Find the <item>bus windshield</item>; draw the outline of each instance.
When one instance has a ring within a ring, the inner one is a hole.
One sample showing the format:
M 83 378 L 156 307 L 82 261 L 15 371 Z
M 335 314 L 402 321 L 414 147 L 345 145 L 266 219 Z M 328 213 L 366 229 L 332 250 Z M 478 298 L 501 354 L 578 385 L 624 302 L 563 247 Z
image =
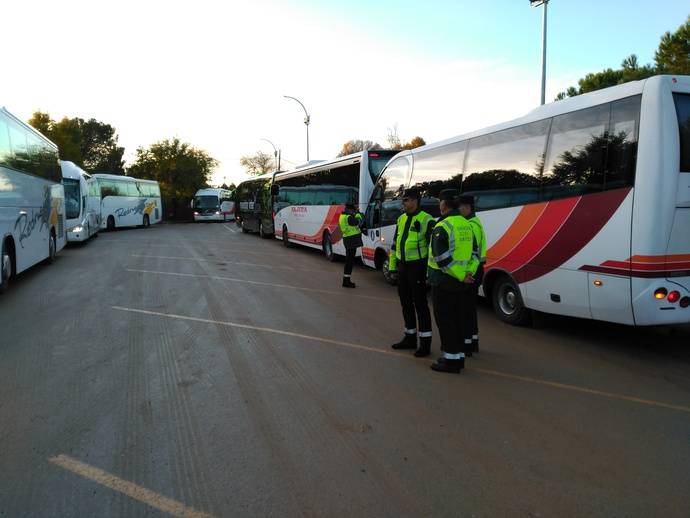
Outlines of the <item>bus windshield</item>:
M 79 180 L 65 178 L 63 181 L 65 195 L 66 219 L 74 219 L 79 217 L 80 213 L 80 201 L 81 197 L 80 192 L 80 184 Z
M 196 196 L 194 199 L 194 208 L 199 209 L 219 209 L 219 196 L 204 195 L 202 196 Z
M 375 157 L 369 156 L 369 172 L 373 181 L 375 184 L 383 169 L 389 160 L 391 156 L 385 156 Z

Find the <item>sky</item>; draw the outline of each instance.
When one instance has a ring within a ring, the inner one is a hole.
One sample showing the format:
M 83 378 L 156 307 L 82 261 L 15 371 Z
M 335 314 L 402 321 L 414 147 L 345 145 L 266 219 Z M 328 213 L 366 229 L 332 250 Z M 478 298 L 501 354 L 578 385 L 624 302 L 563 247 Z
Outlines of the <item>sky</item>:
M 303 108 L 283 95 L 298 97 L 310 113 L 310 159 L 332 159 L 349 139 L 370 139 L 385 146 L 389 128 L 396 127 L 403 142 L 419 135 L 429 143 L 521 116 L 539 104 L 542 10 L 523 0 L 466 1 L 462 0 L 393 1 L 265 0 L 240 1 L 107 0 L 35 0 L 31 2 L 7 2 L 2 6 L 3 64 L 0 79 L 0 105 L 26 121 L 36 109 L 49 113 L 53 119 L 68 117 L 94 118 L 115 126 L 128 163 L 134 159 L 136 149 L 173 136 L 204 150 L 220 162 L 211 183 L 237 183 L 246 177 L 238 158 L 258 152 L 274 153 L 269 140 L 282 150 L 283 168 L 306 161 L 306 139 Z M 690 6 L 679 0 L 550 0 L 548 7 L 547 102 L 587 73 L 618 67 L 623 59 L 634 52 L 642 63 L 651 63 L 662 33 L 676 30 L 690 14 Z

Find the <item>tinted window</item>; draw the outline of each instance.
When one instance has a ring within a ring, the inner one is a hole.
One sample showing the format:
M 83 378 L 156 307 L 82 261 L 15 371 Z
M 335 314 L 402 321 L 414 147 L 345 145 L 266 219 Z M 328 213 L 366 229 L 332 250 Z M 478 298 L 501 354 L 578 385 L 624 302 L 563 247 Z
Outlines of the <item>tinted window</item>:
M 134 182 L 123 182 L 124 186 L 126 190 L 127 196 L 134 197 L 140 197 L 141 195 L 136 183 Z
M 68 219 L 74 219 L 79 217 L 80 213 L 81 200 L 80 185 L 79 180 L 64 178 L 62 181 L 64 188 L 65 197 L 66 217 Z
M 463 189 L 465 193 L 474 194 L 477 210 L 485 210 L 539 201 L 539 182 L 543 161 L 544 151 L 549 124 L 548 119 L 482 136 L 470 140 Z M 513 194 L 513 190 L 520 190 L 519 202 Z
M 463 141 L 438 148 L 418 153 L 414 155 L 413 171 L 410 186 L 419 189 L 422 195 L 421 203 L 422 209 L 434 216 L 440 215 L 438 197 L 441 190 L 448 189 L 461 189 L 462 179 L 462 171 L 467 141 Z
M 639 119 L 641 100 L 641 95 L 616 101 L 611 104 L 611 115 L 607 154 L 607 162 L 604 189 L 613 189 L 626 186 L 632 186 L 634 182 L 637 151 L 637 144 L 639 128 Z
M 555 117 L 552 124 L 542 185 L 542 198 L 546 200 L 580 195 L 603 190 L 610 112 L 610 105 L 606 104 Z
M 377 226 L 385 226 L 395 224 L 402 211 L 402 195 L 408 184 L 411 167 L 411 160 L 409 156 L 404 156 L 396 159 L 387 166 L 378 182 L 374 192 L 373 200 L 375 204 L 374 218 L 377 220 Z
M 280 179 L 276 181 L 280 188 L 277 200 L 277 206 L 281 208 L 291 205 L 343 205 L 349 202 L 358 203 L 359 199 L 359 164 L 350 164 L 339 167 L 334 167 L 284 179 Z
M 686 94 L 673 94 L 677 114 L 680 138 L 680 171 L 685 172 L 690 172 L 690 95 Z
M 9 138 L 9 130 L 7 122 L 5 118 L 1 112 L 0 114 L 0 164 L 6 164 L 11 156 L 11 150 Z

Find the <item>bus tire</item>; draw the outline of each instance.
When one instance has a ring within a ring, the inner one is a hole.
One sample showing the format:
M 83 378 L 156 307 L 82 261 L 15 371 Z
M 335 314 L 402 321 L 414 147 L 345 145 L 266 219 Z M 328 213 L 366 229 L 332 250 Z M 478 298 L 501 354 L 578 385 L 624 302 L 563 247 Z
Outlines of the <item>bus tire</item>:
M 513 280 L 508 275 L 503 275 L 494 282 L 492 292 L 492 302 L 495 313 L 501 320 L 509 324 L 517 326 L 524 325 L 529 322 L 531 314 L 530 310 L 525 307 L 519 288 Z
M 148 228 L 150 225 L 150 220 L 148 214 L 145 214 L 143 218 L 143 226 L 144 228 Z
M 113 216 L 111 215 L 109 216 L 108 216 L 106 225 L 108 231 L 113 231 L 115 228 L 115 221 Z
M 387 256 L 382 263 L 381 269 L 385 282 L 391 285 L 397 285 L 397 272 L 391 272 L 389 269 L 389 259 Z
M 322 239 L 322 250 L 326 259 L 331 262 L 334 262 L 336 259 L 336 255 L 333 251 L 333 245 L 332 245 L 330 232 L 326 230 L 323 234 Z
M 261 221 L 260 220 L 259 227 L 259 236 L 261 239 L 265 239 L 268 237 L 264 230 L 263 222 Z
M 51 264 L 54 260 L 57 252 L 56 245 L 56 240 L 55 233 L 54 229 L 51 229 L 49 239 L 49 247 L 48 256 L 45 263 Z
M 288 235 L 288 229 L 286 225 L 283 225 L 282 230 L 282 241 L 283 245 L 287 248 L 290 248 L 291 246 Z
M 14 261 L 13 256 L 12 249 L 10 245 L 9 239 L 5 239 L 2 244 L 0 251 L 0 293 L 6 292 L 9 286 L 10 280 L 13 274 L 14 269 L 13 262 Z

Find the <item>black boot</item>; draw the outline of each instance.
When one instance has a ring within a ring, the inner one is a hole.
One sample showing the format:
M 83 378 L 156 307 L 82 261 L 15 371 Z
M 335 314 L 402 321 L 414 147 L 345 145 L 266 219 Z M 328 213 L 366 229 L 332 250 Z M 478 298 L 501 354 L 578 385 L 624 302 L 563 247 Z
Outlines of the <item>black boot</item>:
M 437 372 L 455 373 L 459 374 L 464 367 L 464 358 L 459 359 L 455 359 L 439 358 L 436 362 L 431 365 L 431 369 Z
M 464 342 L 463 346 L 461 349 L 463 353 L 464 353 L 466 357 L 472 357 L 473 350 L 471 337 L 470 339 L 465 339 Z
M 343 280 L 342 287 L 347 288 L 355 288 L 356 286 L 356 284 L 352 282 L 349 276 L 347 277 L 343 277 Z
M 471 352 L 475 353 L 479 351 L 479 340 L 478 335 L 473 335 L 472 339 L 472 343 Z
M 430 355 L 431 341 L 431 336 L 427 337 L 420 337 L 419 342 L 419 348 L 415 351 L 414 356 L 419 358 L 428 356 Z
M 417 347 L 417 337 L 416 333 L 412 334 L 405 333 L 403 339 L 399 342 L 392 345 L 393 349 L 397 350 L 416 349 Z

